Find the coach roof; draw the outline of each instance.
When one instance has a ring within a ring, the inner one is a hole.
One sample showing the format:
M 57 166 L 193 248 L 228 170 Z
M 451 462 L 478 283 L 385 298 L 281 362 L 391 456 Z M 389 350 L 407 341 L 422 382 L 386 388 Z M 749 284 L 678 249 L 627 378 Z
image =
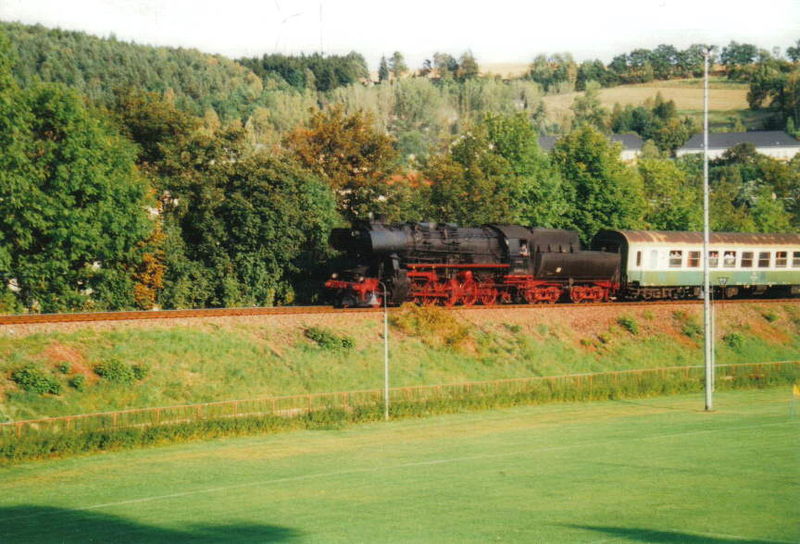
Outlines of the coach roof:
M 626 239 L 628 243 L 653 243 L 666 244 L 670 243 L 681 244 L 703 244 L 703 232 L 663 231 L 624 230 L 611 231 L 607 230 L 599 232 L 597 237 L 606 237 L 612 233 L 617 233 Z M 776 245 L 790 245 L 800 247 L 800 234 L 780 233 L 776 234 L 768 233 L 741 233 L 713 232 L 709 236 L 711 244 L 730 244 L 759 246 Z

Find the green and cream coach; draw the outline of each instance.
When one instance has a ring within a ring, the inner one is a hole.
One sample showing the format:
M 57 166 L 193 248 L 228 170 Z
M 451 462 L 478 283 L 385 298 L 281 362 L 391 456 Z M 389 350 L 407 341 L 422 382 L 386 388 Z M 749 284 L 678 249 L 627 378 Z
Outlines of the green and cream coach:
M 592 243 L 593 249 L 619 252 L 621 261 L 620 278 L 620 293 L 623 297 L 644 299 L 702 297 L 704 258 L 707 258 L 711 284 L 718 296 L 731 297 L 739 295 L 752 296 L 775 294 L 800 295 L 800 234 L 711 233 L 707 256 L 703 256 L 703 234 L 698 232 L 643 231 L 633 230 L 606 230 L 598 233 Z

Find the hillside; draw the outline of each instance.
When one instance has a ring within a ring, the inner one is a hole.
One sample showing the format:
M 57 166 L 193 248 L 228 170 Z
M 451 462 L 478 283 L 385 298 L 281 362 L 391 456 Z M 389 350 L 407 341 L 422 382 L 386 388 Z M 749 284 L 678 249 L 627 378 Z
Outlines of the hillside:
M 0 419 L 5 420 L 234 399 L 381 388 L 383 377 L 382 319 L 380 313 L 358 313 L 216 318 L 151 322 L 8 326 L 0 328 Z M 642 368 L 702 364 L 701 305 L 679 304 L 613 308 L 606 307 L 566 306 L 548 308 L 445 311 L 436 309 L 408 309 L 392 311 L 391 346 L 391 382 L 394 387 Z M 718 363 L 800 360 L 800 305 L 768 302 L 718 305 L 716 327 Z M 11 379 L 14 371 L 31 367 L 61 385 L 59 395 L 26 393 Z M 125 385 L 97 375 L 98 364 L 145 368 L 143 375 Z M 311 327 L 324 336 L 318 344 L 307 337 Z M 337 346 L 338 338 L 352 338 L 353 348 Z M 80 388 L 68 385 L 82 374 Z M 325 333 L 332 333 L 333 343 L 324 339 Z

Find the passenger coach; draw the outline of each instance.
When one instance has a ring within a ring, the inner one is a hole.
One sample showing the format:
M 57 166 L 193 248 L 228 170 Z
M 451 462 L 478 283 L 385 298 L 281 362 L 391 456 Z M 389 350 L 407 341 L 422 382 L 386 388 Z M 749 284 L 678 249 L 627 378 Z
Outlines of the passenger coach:
M 626 298 L 644 299 L 667 298 L 681 298 L 701 295 L 703 282 L 703 234 L 696 232 L 606 230 L 598 233 L 592 241 L 592 249 L 620 253 L 621 275 L 620 295 Z M 739 295 L 788 294 L 800 294 L 800 234 L 769 234 L 711 233 L 707 262 L 710 270 L 710 282 L 719 296 L 730 297 Z

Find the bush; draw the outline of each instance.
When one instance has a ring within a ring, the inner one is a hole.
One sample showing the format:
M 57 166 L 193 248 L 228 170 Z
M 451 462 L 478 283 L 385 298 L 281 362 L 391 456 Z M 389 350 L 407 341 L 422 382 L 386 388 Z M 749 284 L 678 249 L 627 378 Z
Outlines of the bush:
M 393 314 L 390 318 L 393 325 L 406 334 L 416 336 L 429 346 L 434 347 L 446 346 L 456 348 L 462 347 L 470 338 L 470 327 L 457 320 L 453 313 L 436 307 L 428 306 L 418 306 L 414 304 L 404 304 L 399 311 Z
M 765 320 L 771 323 L 772 323 L 778 320 L 779 316 L 776 314 L 772 312 L 766 312 L 762 314 L 762 315 Z
M 622 316 L 616 321 L 619 325 L 633 335 L 637 335 L 639 331 L 637 322 L 631 317 L 626 316 Z
M 38 368 L 29 366 L 13 372 L 11 378 L 16 383 L 25 391 L 41 394 L 49 393 L 56 394 L 61 394 L 61 384 L 53 377 L 46 374 Z
M 57 368 L 60 373 L 65 374 L 69 374 L 69 373 L 71 369 L 71 365 L 67 362 L 63 362 L 58 364 L 56 368 Z
M 304 332 L 305 336 L 309 339 L 313 341 L 319 346 L 324 349 L 336 350 L 339 349 L 349 350 L 355 348 L 355 341 L 352 337 L 344 335 L 340 336 L 327 329 L 318 327 L 309 327 Z
M 744 338 L 741 334 L 734 332 L 723 336 L 723 340 L 732 350 L 737 351 L 741 350 L 743 346 L 744 342 Z
M 150 366 L 145 363 L 140 363 L 132 366 L 132 369 L 134 377 L 138 382 L 144 379 L 149 375 L 150 371 Z
M 69 380 L 69 385 L 76 390 L 80 392 L 84 391 L 86 387 L 86 375 L 78 374 L 74 376 Z
M 109 382 L 121 384 L 132 384 L 136 378 L 134 371 L 132 367 L 116 359 L 111 359 L 99 363 L 94 366 L 95 373 Z

